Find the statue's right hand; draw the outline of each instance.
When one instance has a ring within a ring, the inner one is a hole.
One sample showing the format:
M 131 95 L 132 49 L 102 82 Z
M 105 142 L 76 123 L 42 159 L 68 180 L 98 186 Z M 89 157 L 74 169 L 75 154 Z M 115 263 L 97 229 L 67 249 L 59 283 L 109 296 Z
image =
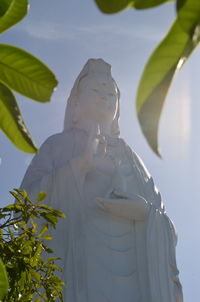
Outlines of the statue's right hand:
M 104 136 L 100 134 L 100 129 L 98 124 L 92 124 L 91 129 L 88 137 L 88 141 L 87 141 L 85 150 L 82 156 L 77 159 L 80 170 L 80 172 L 85 174 L 86 173 L 93 168 L 98 165 L 98 162 L 102 160 L 106 152 L 106 141 Z M 97 150 L 97 146 L 100 144 L 101 145 L 100 152 L 100 154 L 96 155 Z
M 85 151 L 82 158 L 83 164 L 86 169 L 91 169 L 94 165 L 94 156 L 96 152 L 97 146 L 98 140 L 97 142 L 98 137 L 100 134 L 99 125 L 97 124 L 93 124 L 91 128 L 91 130 L 89 134 L 88 139 L 86 146 Z

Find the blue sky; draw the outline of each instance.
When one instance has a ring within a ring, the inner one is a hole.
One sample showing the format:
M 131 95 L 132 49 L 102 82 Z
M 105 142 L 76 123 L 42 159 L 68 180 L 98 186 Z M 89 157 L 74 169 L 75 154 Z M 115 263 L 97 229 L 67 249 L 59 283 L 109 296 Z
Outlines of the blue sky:
M 29 15 L 19 24 L 0 37 L 2 42 L 16 45 L 25 49 L 37 56 L 53 69 L 59 81 L 59 85 L 49 104 L 42 104 L 26 99 L 19 95 L 17 97 L 22 113 L 29 129 L 38 146 L 50 135 L 62 130 L 66 101 L 75 79 L 88 58 L 102 58 L 112 65 L 112 73 L 121 91 L 121 117 L 120 121 L 121 135 L 134 150 L 141 156 L 160 190 L 169 215 L 175 223 L 179 238 L 177 250 L 177 259 L 186 302 L 196 301 L 199 291 L 200 264 L 198 260 L 200 252 L 199 232 L 200 226 L 199 216 L 200 208 L 199 193 L 200 189 L 199 174 L 200 161 L 199 157 L 200 151 L 199 137 L 200 127 L 199 116 L 200 112 L 199 93 L 199 73 L 200 51 L 196 50 L 191 58 L 175 78 L 169 93 L 162 118 L 159 139 L 163 161 L 156 157 L 151 151 L 141 133 L 136 116 L 134 103 L 138 82 L 146 61 L 154 48 L 167 31 L 175 16 L 174 4 L 170 3 L 161 7 L 144 11 L 127 10 L 119 14 L 108 16 L 99 12 L 92 0 L 62 0 L 58 1 L 52 0 L 34 1 L 30 3 Z M 28 164 L 33 156 L 18 151 L 1 132 L 0 135 L 0 177 L 1 183 L 0 194 L 1 206 L 11 201 L 8 190 L 19 186 Z

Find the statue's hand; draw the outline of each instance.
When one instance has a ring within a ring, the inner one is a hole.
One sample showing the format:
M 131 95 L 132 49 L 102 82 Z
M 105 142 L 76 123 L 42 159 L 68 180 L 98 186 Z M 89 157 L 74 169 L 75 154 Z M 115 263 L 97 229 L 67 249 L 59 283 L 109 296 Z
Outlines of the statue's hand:
M 101 197 L 96 198 L 96 200 L 97 204 L 100 209 L 113 215 L 127 219 L 140 221 L 145 219 L 147 216 L 150 208 L 150 204 L 142 197 L 138 195 L 136 195 L 128 196 L 127 194 L 115 191 L 114 190 L 111 194 L 111 198 L 99 198 Z
M 99 164 L 100 160 L 102 162 L 104 156 L 106 152 L 106 142 L 105 137 L 101 134 L 100 133 L 99 125 L 97 124 L 92 124 L 85 150 L 83 154 L 79 157 L 74 159 L 75 162 L 76 160 L 76 165 L 80 172 L 80 173 L 84 175 L 90 170 Z M 98 148 L 100 151 L 97 157 L 96 151 L 97 153 L 97 151 L 97 146 L 101 146 Z

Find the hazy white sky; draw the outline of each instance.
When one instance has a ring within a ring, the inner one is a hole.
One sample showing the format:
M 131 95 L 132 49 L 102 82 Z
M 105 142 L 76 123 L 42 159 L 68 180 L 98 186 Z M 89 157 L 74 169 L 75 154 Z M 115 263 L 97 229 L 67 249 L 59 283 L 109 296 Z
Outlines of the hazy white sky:
M 149 148 L 145 141 L 139 128 L 135 113 L 134 100 L 139 79 L 145 63 L 151 52 L 167 30 L 175 16 L 175 10 L 173 2 L 155 9 L 143 11 L 128 10 L 116 15 L 108 16 L 99 12 L 92 0 L 59 0 L 35 0 L 31 2 L 29 15 L 18 25 L 2 36 L 2 42 L 13 44 L 26 49 L 37 56 L 53 69 L 59 81 L 58 88 L 49 104 L 40 104 L 17 95 L 21 110 L 28 126 L 38 146 L 50 135 L 62 130 L 65 107 L 68 95 L 75 79 L 88 58 L 102 58 L 112 65 L 112 73 L 121 91 L 121 135 L 142 158 L 153 176 L 156 183 L 161 192 L 169 215 L 175 223 L 179 238 L 177 250 L 177 259 L 186 302 L 198 301 L 200 266 L 199 260 L 200 250 L 199 234 L 200 224 L 199 218 L 200 208 L 199 192 L 200 190 L 199 171 L 200 162 L 199 157 L 200 150 L 199 137 L 200 127 L 199 116 L 200 112 L 199 93 L 199 72 L 200 50 L 196 51 L 180 73 L 175 79 L 170 91 L 161 123 L 160 136 L 160 143 L 163 160 L 158 159 Z M 14 187 L 18 187 L 32 156 L 18 151 L 0 132 L 0 176 L 1 184 L 0 193 L 1 207 L 12 200 L 7 192 Z

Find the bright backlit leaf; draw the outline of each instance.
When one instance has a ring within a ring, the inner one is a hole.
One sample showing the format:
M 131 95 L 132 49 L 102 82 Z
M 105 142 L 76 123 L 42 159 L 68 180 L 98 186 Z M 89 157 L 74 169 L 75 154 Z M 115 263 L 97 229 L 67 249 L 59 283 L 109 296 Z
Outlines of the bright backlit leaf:
M 117 13 L 125 9 L 133 7 L 139 9 L 144 9 L 149 8 L 160 5 L 166 2 L 173 1 L 175 0 L 95 0 L 96 3 L 100 10 L 104 13 L 110 14 Z
M 197 33 L 195 33 L 197 29 L 200 24 L 200 1 L 198 0 L 186 0 L 188 1 L 182 0 L 177 0 L 177 8 L 178 20 L 182 28 L 187 32 L 192 35 Z
M 0 129 L 3 131 L 16 147 L 25 152 L 32 153 L 36 153 L 37 150 L 26 127 L 22 117 L 15 98 L 10 89 L 1 83 L 0 84 Z
M 1 301 L 6 294 L 7 294 L 8 290 L 8 279 L 6 270 L 4 265 L 0 257 L 0 299 Z
M 96 3 L 100 10 L 104 13 L 111 14 L 119 12 L 127 8 L 132 6 L 134 1 L 135 0 L 95 0 Z
M 159 155 L 158 144 L 158 127 L 161 114 L 166 95 L 172 79 L 174 75 L 182 66 L 197 44 L 190 35 L 183 31 L 178 21 L 175 21 L 168 34 L 155 50 L 151 56 L 145 68 L 138 88 L 136 104 L 139 121 L 143 132 L 151 148 Z
M 2 2 L 0 5 L 0 33 L 1 33 L 8 29 L 17 23 L 26 16 L 28 9 L 28 0 L 1 0 Z
M 57 85 L 57 81 L 54 75 L 50 69 L 43 63 L 38 59 L 24 50 L 10 45 L 0 44 L 0 82 L 2 82 L 7 86 L 21 94 L 25 96 L 40 102 L 45 102 L 49 101 L 52 93 Z
M 175 1 L 173 0 L 135 0 L 134 3 L 133 7 L 134 6 L 137 9 L 144 9 L 154 7 L 165 3 L 171 1 Z

